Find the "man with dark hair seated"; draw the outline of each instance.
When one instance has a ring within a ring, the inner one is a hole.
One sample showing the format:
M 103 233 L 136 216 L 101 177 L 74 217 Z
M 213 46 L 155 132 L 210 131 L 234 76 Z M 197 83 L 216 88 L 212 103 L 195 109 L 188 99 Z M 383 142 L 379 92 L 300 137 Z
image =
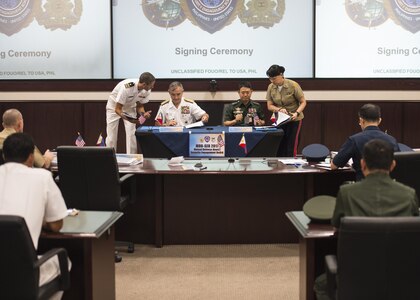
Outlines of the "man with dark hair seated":
M 400 151 L 398 144 L 395 138 L 380 130 L 379 125 L 382 120 L 380 107 L 374 104 L 365 104 L 360 109 L 358 113 L 359 119 L 359 124 L 362 130 L 363 131 L 349 137 L 345 143 L 342 146 L 337 154 L 331 162 L 331 169 L 334 170 L 340 167 L 344 167 L 351 158 L 353 161 L 353 167 L 356 172 L 356 178 L 359 182 L 363 177 L 360 162 L 364 145 L 369 141 L 373 139 L 378 139 L 385 140 L 393 146 L 394 151 Z
M 51 231 L 58 232 L 61 228 L 63 224 L 63 218 L 67 216 L 67 209 L 61 193 L 54 181 L 50 172 L 44 169 L 37 168 L 33 168 L 35 147 L 32 139 L 28 134 L 22 133 L 13 133 L 6 138 L 3 145 L 3 153 L 5 160 L 5 164 L 0 166 L 0 215 L 16 215 L 24 218 L 30 233 L 35 249 L 37 249 L 38 241 L 42 227 Z M 52 280 L 58 275 L 59 267 L 57 256 L 54 256 L 41 266 L 40 271 L 39 284 L 40 286 Z M 61 297 L 62 292 L 58 292 L 53 299 Z
M 335 208 L 332 219 L 332 224 L 336 227 L 340 226 L 341 218 L 345 216 L 364 216 L 381 217 L 404 216 L 415 216 L 419 215 L 418 198 L 414 189 L 397 182 L 392 179 L 389 174 L 394 168 L 396 164 L 394 157 L 394 147 L 389 143 L 380 139 L 373 139 L 365 144 L 360 162 L 361 170 L 366 178 L 361 181 L 353 184 L 349 184 L 341 186 L 337 196 Z M 318 300 L 330 299 L 327 293 L 327 283 L 325 273 L 316 278 L 314 290 Z

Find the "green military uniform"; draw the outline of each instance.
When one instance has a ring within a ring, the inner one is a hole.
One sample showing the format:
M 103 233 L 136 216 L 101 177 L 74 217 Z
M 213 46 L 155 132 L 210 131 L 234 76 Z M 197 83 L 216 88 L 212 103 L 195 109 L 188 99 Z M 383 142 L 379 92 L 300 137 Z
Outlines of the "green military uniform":
M 337 196 L 335 209 L 333 214 L 332 223 L 335 227 L 339 227 L 341 218 L 345 216 L 363 216 L 382 217 L 405 216 L 415 216 L 419 215 L 418 199 L 414 189 L 392 180 L 389 175 L 383 172 L 371 173 L 362 181 L 356 183 L 341 186 Z M 330 300 L 327 291 L 327 281 L 325 273 L 316 278 L 314 289 L 318 300 Z
M 339 227 L 341 217 L 346 216 L 379 216 L 383 217 L 390 216 L 408 216 L 419 215 L 418 199 L 414 189 L 397 182 L 390 178 L 388 174 L 382 172 L 378 172 L 369 175 L 362 181 L 354 184 L 344 185 L 341 187 L 337 196 L 336 205 L 332 219 L 332 223 L 335 227 Z
M 35 145 L 34 156 L 34 166 L 40 168 L 44 166 L 45 162 L 45 160 L 42 154 L 36 146 Z M 4 148 L 3 147 L 4 140 L 10 135 L 17 132 L 12 128 L 5 128 L 4 130 L 0 132 L 0 149 Z
M 279 87 L 272 83 L 268 87 L 266 97 L 266 101 L 271 101 L 278 107 L 286 109 L 288 113 L 294 113 L 298 108 L 300 104 L 300 100 L 304 95 L 303 91 L 298 83 L 292 80 L 288 79 L 284 79 L 283 86 Z M 302 111 L 294 121 L 298 121 L 304 119 L 304 115 Z
M 228 106 L 225 112 L 223 121 L 229 121 L 234 120 L 237 114 L 242 114 L 243 118 L 241 123 L 236 123 L 235 125 L 243 126 L 244 125 L 248 125 L 246 122 L 246 117 L 248 113 L 252 113 L 255 120 L 255 116 L 258 116 L 259 119 L 263 120 L 266 118 L 265 117 L 260 104 L 257 102 L 250 100 L 247 105 L 244 105 L 242 101 L 238 100 Z

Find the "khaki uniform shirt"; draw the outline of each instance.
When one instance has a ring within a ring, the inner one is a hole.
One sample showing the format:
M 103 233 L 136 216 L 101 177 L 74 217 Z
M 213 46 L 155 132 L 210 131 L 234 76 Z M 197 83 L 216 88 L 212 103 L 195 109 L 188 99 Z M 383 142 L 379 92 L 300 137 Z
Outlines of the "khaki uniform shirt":
M 300 99 L 304 96 L 303 92 L 299 84 L 292 80 L 288 79 L 284 79 L 284 84 L 280 87 L 277 86 L 272 83 L 268 86 L 266 97 L 266 101 L 271 101 L 278 107 L 286 109 L 288 113 L 294 113 L 298 108 L 300 103 Z M 304 118 L 303 112 L 299 113 L 301 114 L 293 121 L 298 121 Z
M 337 196 L 336 205 L 332 219 L 332 224 L 336 227 L 340 226 L 341 217 L 348 216 L 370 216 L 385 217 L 390 216 L 412 216 L 419 215 L 418 199 L 414 189 L 395 181 L 387 174 L 382 172 L 369 174 L 363 181 L 352 184 L 348 184 L 341 186 Z
M 161 103 L 159 110 L 156 116 L 155 121 L 162 117 L 162 122 L 165 123 L 169 122 L 171 120 L 176 120 L 176 126 L 184 126 L 195 122 L 201 119 L 206 112 L 197 105 L 193 100 L 182 98 L 178 108 L 173 104 L 172 100 L 167 100 Z
M 40 168 L 46 163 L 42 154 L 36 146 L 35 145 L 34 156 L 34 166 Z M 5 128 L 4 130 L 0 132 L 0 149 L 3 149 L 3 144 L 5 139 L 10 135 L 17 132 L 12 128 Z
M 255 116 L 264 121 L 265 117 L 260 104 L 251 100 L 246 106 L 239 100 L 236 101 L 229 105 L 225 112 L 224 117 L 224 121 L 229 121 L 234 120 L 237 114 L 242 114 L 243 116 L 242 122 L 234 125 L 248 125 L 248 123 L 246 123 L 246 118 L 247 114 L 252 114 L 253 116 L 253 120 L 255 123 Z

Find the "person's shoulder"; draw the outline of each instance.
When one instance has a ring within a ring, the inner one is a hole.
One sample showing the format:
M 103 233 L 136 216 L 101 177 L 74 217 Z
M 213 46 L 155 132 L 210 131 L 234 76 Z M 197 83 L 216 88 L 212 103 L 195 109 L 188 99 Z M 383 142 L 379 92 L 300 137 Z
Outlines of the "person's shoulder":
M 251 104 L 256 107 L 260 107 L 262 105 L 260 103 L 253 100 L 251 100 Z
M 184 98 L 184 101 L 188 103 L 194 104 L 196 102 L 194 100 L 186 98 Z
M 237 100 L 229 104 L 233 107 L 240 106 L 241 105 L 241 101 L 239 100 Z
M 131 88 L 135 86 L 135 83 L 133 81 L 129 81 L 129 82 L 124 83 L 124 86 L 127 90 L 127 88 Z
M 163 101 L 160 105 L 161 106 L 163 106 L 169 103 L 170 101 L 171 100 L 167 100 Z
M 395 180 L 392 180 L 395 189 L 399 189 L 402 192 L 407 195 L 413 195 L 417 192 L 413 188 Z
M 339 189 L 339 192 L 343 194 L 347 194 L 352 192 L 356 190 L 363 189 L 363 182 L 361 181 L 357 182 L 353 182 L 353 181 L 341 185 Z

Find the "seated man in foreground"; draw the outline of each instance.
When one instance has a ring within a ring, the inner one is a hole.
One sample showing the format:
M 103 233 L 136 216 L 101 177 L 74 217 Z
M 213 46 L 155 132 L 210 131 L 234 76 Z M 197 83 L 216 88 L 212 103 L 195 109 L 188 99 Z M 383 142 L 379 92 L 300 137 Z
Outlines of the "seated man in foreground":
M 365 104 L 360 109 L 358 114 L 359 116 L 359 124 L 362 130 L 363 131 L 349 137 L 345 143 L 342 146 L 337 154 L 331 162 L 331 169 L 334 170 L 340 167 L 344 167 L 351 158 L 353 161 L 353 167 L 356 172 L 356 180 L 359 181 L 363 178 L 360 162 L 364 145 L 369 141 L 373 139 L 379 139 L 389 142 L 393 147 L 394 151 L 400 151 L 398 144 L 395 138 L 380 130 L 379 125 L 382 121 L 380 107 L 373 104 Z
M 46 170 L 33 168 L 35 147 L 32 138 L 28 135 L 24 133 L 15 133 L 10 135 L 5 139 L 3 147 L 3 152 L 5 160 L 5 164 L 0 167 L 0 214 L 5 215 L 16 215 L 24 218 L 30 233 L 35 249 L 37 249 L 39 236 L 42 228 L 55 232 L 58 232 L 62 228 L 63 220 L 67 215 L 67 208 L 61 193 L 54 181 L 50 172 Z M 52 280 L 58 275 L 59 267 L 57 256 L 54 256 L 41 266 L 40 270 L 39 285 L 42 285 Z
M 201 120 L 204 124 L 208 122 L 209 116 L 204 110 L 199 107 L 195 101 L 189 99 L 185 99 L 183 96 L 184 91 L 183 86 L 180 82 L 175 81 L 170 84 L 168 91 L 170 95 L 171 100 L 166 100 L 161 103 L 160 107 L 155 119 L 155 126 L 185 126 L 196 122 Z
M 349 184 L 341 186 L 337 196 L 336 204 L 332 219 L 332 224 L 336 227 L 340 226 L 341 218 L 345 216 L 361 216 L 382 217 L 405 216 L 419 216 L 418 198 L 414 189 L 397 182 L 392 179 L 389 174 L 395 167 L 396 163 L 394 159 L 394 150 L 392 145 L 385 141 L 380 139 L 373 139 L 365 144 L 360 163 L 362 172 L 366 178 L 361 181 L 353 184 Z M 316 280 L 314 289 L 318 300 L 325 300 L 330 299 L 327 293 L 327 286 L 326 275 L 322 274 Z
M 223 118 L 225 126 L 261 126 L 265 124 L 265 117 L 260 104 L 257 102 L 251 100 L 252 90 L 250 82 L 246 81 L 247 82 L 240 82 L 238 92 L 240 99 L 230 104 L 226 110 Z

